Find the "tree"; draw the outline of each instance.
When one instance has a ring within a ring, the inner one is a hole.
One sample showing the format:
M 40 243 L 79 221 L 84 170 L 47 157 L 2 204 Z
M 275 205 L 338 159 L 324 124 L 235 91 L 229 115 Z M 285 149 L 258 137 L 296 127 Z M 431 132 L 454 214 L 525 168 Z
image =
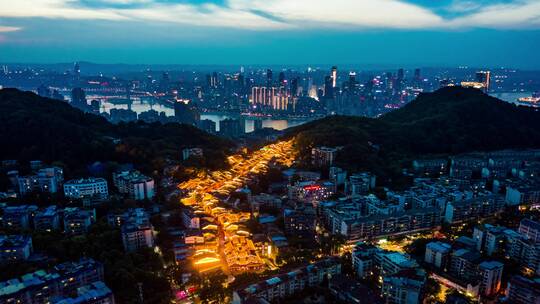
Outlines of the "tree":
M 202 303 L 224 303 L 227 297 L 230 297 L 230 290 L 225 286 L 227 279 L 226 275 L 222 273 L 214 273 L 204 276 L 198 295 Z

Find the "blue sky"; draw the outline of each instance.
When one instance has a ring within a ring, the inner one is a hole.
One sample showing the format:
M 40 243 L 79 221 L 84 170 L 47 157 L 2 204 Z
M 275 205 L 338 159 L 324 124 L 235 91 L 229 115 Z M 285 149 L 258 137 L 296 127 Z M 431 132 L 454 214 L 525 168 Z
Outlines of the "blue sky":
M 380 64 L 433 66 L 437 65 L 508 66 L 530 69 L 540 68 L 540 0 L 257 0 L 0 0 L 0 62 L 63 62 L 81 60 L 107 63 L 248 64 Z

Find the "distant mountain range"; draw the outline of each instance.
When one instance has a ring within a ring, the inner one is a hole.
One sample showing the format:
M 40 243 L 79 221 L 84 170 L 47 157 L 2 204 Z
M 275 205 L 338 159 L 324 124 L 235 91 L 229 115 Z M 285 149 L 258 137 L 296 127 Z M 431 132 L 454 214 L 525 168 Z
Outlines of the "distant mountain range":
M 180 159 L 182 148 L 196 146 L 205 149 L 207 163 L 203 164 L 211 168 L 222 166 L 225 159 L 225 152 L 233 146 L 231 142 L 209 134 L 190 125 L 176 124 L 148 124 L 140 121 L 132 123 L 115 125 L 100 116 L 83 112 L 64 102 L 41 97 L 31 92 L 24 92 L 14 89 L 2 89 L 0 93 L 0 141 L 2 145 L 0 152 L 0 160 L 11 159 L 26 161 L 35 159 L 49 162 L 60 161 L 73 170 L 83 172 L 87 165 L 97 161 L 131 162 L 149 169 L 155 169 L 167 159 Z
M 486 151 L 490 150 L 540 148 L 540 113 L 532 108 L 519 107 L 489 96 L 478 90 L 459 87 L 446 87 L 435 92 L 422 94 L 415 100 L 400 109 L 376 119 L 345 116 L 334 116 L 311 122 L 288 130 L 287 136 L 296 136 L 296 142 L 304 161 L 308 162 L 311 148 L 317 146 L 344 146 L 343 150 L 339 153 L 337 165 L 353 170 L 371 170 L 389 178 L 398 176 L 403 166 L 413 158 L 433 154 L 456 154 L 475 151 Z

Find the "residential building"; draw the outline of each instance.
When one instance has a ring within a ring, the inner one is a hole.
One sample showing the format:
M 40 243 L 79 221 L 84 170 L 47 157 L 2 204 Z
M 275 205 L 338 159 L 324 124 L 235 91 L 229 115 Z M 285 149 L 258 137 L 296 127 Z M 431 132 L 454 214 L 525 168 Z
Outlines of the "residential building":
M 68 297 L 63 298 L 59 300 L 55 300 L 54 304 L 115 304 L 114 296 L 111 290 L 102 281 L 98 281 L 78 288 L 75 296 L 67 295 Z
M 501 285 L 502 274 L 504 265 L 502 263 L 495 261 L 484 261 L 478 265 L 478 271 L 480 279 L 480 291 L 483 295 L 487 296 L 491 296 L 495 295 L 499 292 Z
M 186 148 L 182 150 L 182 160 L 187 160 L 192 157 L 203 157 L 203 149 L 201 148 Z
M 124 194 L 128 194 L 131 199 L 137 200 L 152 199 L 155 195 L 155 184 L 153 179 L 140 173 L 139 171 L 133 170 L 129 170 L 127 171 L 117 172 L 113 174 L 113 183 L 117 188 L 119 192 Z
M 421 303 L 422 297 L 422 291 L 426 278 L 425 272 L 420 269 L 413 269 L 400 272 L 383 278 L 382 291 L 381 291 L 384 302 L 390 304 L 416 304 Z
M 0 261 L 1 263 L 27 260 L 33 252 L 32 237 L 25 235 L 0 235 Z
M 373 245 L 368 244 L 363 242 L 358 242 L 354 248 L 352 254 L 352 265 L 355 272 L 359 278 L 364 279 L 373 275 L 374 274 L 376 262 L 375 263 L 374 257 L 377 252 L 381 250 L 381 249 Z
M 330 180 L 336 184 L 336 186 L 344 185 L 347 179 L 347 171 L 343 170 L 342 168 L 336 167 L 330 167 L 329 172 L 329 176 Z
M 368 194 L 370 190 L 374 189 L 376 184 L 376 176 L 372 175 L 373 174 L 366 172 L 361 173 L 357 173 L 350 176 L 348 183 L 345 184 L 346 186 L 345 192 L 349 195 L 353 197 L 357 197 L 363 195 Z
M 91 259 L 82 259 L 78 262 L 71 262 L 60 264 L 49 270 L 39 270 L 35 272 L 27 274 L 19 278 L 14 278 L 0 283 L 0 303 L 42 304 L 51 303 L 56 303 L 73 295 L 86 286 L 103 281 L 103 265 Z M 114 302 L 102 302 L 96 301 L 92 302 L 93 297 L 89 297 L 87 302 L 83 301 L 75 302 L 66 302 L 62 304 L 109 304 Z M 97 298 L 99 294 L 95 292 L 88 295 L 92 294 Z M 99 288 L 99 285 L 94 286 Z
M 477 274 L 477 266 L 479 261 L 481 257 L 479 253 L 477 252 L 470 251 L 466 249 L 459 249 L 452 252 L 451 257 L 451 262 L 449 272 L 452 275 L 456 278 L 465 281 L 470 281 L 475 279 Z
M 106 180 L 102 178 L 87 178 L 85 179 L 79 179 L 67 181 L 64 185 L 64 194 L 67 198 L 76 199 L 83 199 L 88 198 L 94 201 L 99 203 L 108 198 L 108 188 Z
M 58 167 L 50 167 L 48 168 L 43 168 L 38 170 L 35 174 L 31 175 L 18 177 L 18 186 L 20 194 L 24 195 L 31 192 L 43 192 L 54 193 L 58 192 L 59 188 L 63 181 L 63 170 Z
M 126 251 L 131 252 L 136 251 L 142 248 L 152 248 L 154 245 L 154 236 L 153 227 L 148 223 L 144 224 L 144 223 L 139 224 L 137 223 L 128 223 L 121 226 L 121 231 L 123 244 Z
M 44 231 L 59 230 L 60 228 L 60 215 L 56 206 L 52 205 L 42 210 L 38 210 L 35 214 L 34 219 L 34 229 Z
M 440 210 L 436 208 L 425 208 L 421 209 L 413 209 L 389 215 L 383 214 L 373 215 L 356 219 L 352 219 L 342 220 L 340 233 L 346 237 L 351 242 L 377 237 L 404 234 L 422 230 L 431 229 L 440 225 Z
M 285 233 L 289 235 L 293 235 L 299 237 L 307 237 L 315 235 L 316 217 L 316 212 L 314 208 L 308 205 L 294 209 L 285 209 L 283 215 Z
M 330 292 L 335 299 L 341 303 L 368 304 L 375 304 L 381 302 L 371 289 L 361 283 L 343 275 L 335 275 L 329 282 L 329 288 Z
M 477 219 L 483 217 L 490 216 L 502 211 L 504 207 L 504 202 L 500 196 L 496 195 L 481 195 L 470 199 L 448 202 L 445 213 L 445 222 L 450 223 L 457 223 L 469 220 Z
M 519 230 L 518 228 L 518 233 L 525 236 L 529 239 L 533 241 L 535 243 L 540 243 L 540 223 L 529 219 L 523 219 L 520 223 Z
M 76 208 L 65 208 L 64 211 L 63 221 L 64 223 L 64 229 L 65 233 L 77 235 L 86 233 L 92 224 L 95 223 L 96 218 L 95 209 L 87 210 Z
M 191 208 L 184 208 L 181 212 L 182 220 L 184 227 L 190 229 L 199 229 L 202 227 L 200 226 L 201 220 L 201 215 L 203 215 L 200 211 L 196 211 Z
M 108 214 L 108 223 L 112 226 L 116 226 L 121 228 L 121 232 L 123 244 L 126 251 L 132 252 L 142 248 L 150 248 L 154 246 L 154 233 L 153 228 L 150 222 L 150 218 L 147 212 L 141 208 L 134 209 L 130 209 L 120 214 Z
M 337 154 L 340 149 L 335 147 L 334 148 L 330 147 L 326 147 L 322 146 L 324 147 L 318 147 L 312 148 L 312 164 L 319 167 L 327 167 L 331 166 L 334 162 L 337 156 Z
M 447 170 L 448 164 L 448 159 L 442 158 L 438 158 L 436 159 L 418 159 L 413 161 L 412 165 L 413 169 L 417 174 L 429 176 L 435 176 L 444 174 Z
M 334 258 L 329 258 L 289 272 L 268 278 L 257 283 L 249 285 L 248 287 L 234 291 L 232 303 L 236 304 L 247 303 L 251 300 L 256 299 L 262 299 L 271 302 L 290 296 L 308 287 L 318 286 L 325 278 L 330 278 L 341 273 L 341 265 L 338 259 Z
M 533 186 L 529 185 L 508 185 L 506 188 L 506 193 L 505 198 L 506 202 L 510 205 L 530 205 L 540 203 L 540 188 L 536 185 Z
M 438 268 L 444 269 L 446 267 L 450 253 L 451 249 L 451 245 L 441 242 L 431 242 L 426 245 L 426 249 L 424 261 L 429 264 L 431 264 Z
M 493 226 L 489 224 L 485 224 L 483 225 L 475 227 L 473 233 L 473 238 L 476 243 L 476 250 L 483 252 L 490 256 L 496 252 L 502 250 L 502 244 L 506 237 L 505 231 L 508 230 L 507 228 L 498 226 Z
M 38 207 L 34 205 L 20 205 L 18 206 L 9 206 L 4 208 L 3 211 L 2 221 L 4 227 L 9 228 L 15 229 L 24 230 L 30 229 L 33 217 L 35 213 L 38 209 Z
M 313 181 L 306 181 L 304 182 L 298 182 L 294 185 L 288 187 L 288 195 L 289 199 L 299 201 L 299 202 L 310 203 L 315 207 L 322 201 L 326 200 L 336 192 L 336 188 L 335 184 L 329 181 L 321 181 L 317 182 Z
M 517 275 L 512 277 L 508 283 L 507 292 L 507 297 L 510 303 L 521 304 L 540 304 L 540 278 L 532 279 Z

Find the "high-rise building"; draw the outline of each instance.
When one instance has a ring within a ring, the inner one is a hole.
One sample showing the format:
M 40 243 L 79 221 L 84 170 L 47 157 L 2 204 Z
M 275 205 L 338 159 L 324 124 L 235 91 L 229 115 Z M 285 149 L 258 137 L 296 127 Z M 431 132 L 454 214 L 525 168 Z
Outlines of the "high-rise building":
M 245 125 L 243 125 L 244 121 L 239 119 L 226 119 L 221 121 L 220 122 L 220 133 L 224 135 L 225 136 L 231 137 L 235 137 L 243 135 L 245 132 Z
M 71 102 L 72 106 L 76 107 L 82 110 L 86 110 L 88 106 L 85 91 L 81 88 L 77 87 L 72 89 L 72 95 Z
M 289 103 L 289 96 L 286 91 L 283 87 L 252 87 L 251 103 L 255 105 L 261 106 L 275 110 L 287 110 Z
M 278 77 L 279 85 L 281 86 L 285 86 L 286 84 L 285 74 L 282 70 L 282 72 L 280 72 Z
M 334 95 L 333 79 L 331 76 L 327 76 L 325 77 L 324 88 L 324 97 L 327 98 L 332 98 Z
M 483 84 L 483 89 L 485 93 L 488 93 L 490 88 L 491 76 L 491 72 L 489 71 L 478 71 L 476 74 L 476 82 Z
M 52 92 L 52 91 L 49 87 L 44 85 L 40 85 L 37 89 L 37 94 L 42 97 L 51 98 Z
M 205 120 L 200 120 L 197 124 L 198 128 L 212 134 L 216 132 L 216 124 L 214 121 L 207 119 L 203 119 Z
M 271 69 L 267 69 L 266 75 L 267 79 L 267 86 L 269 87 L 273 85 L 273 73 Z
M 299 84 L 299 79 L 300 78 L 296 77 L 292 79 L 291 82 L 290 88 L 291 96 L 294 97 L 298 96 Z
M 502 275 L 504 265 L 502 263 L 495 261 L 486 261 L 479 264 L 478 269 L 479 274 L 481 282 L 480 286 L 481 288 L 481 293 L 487 296 L 491 296 L 496 294 L 500 291 Z
M 80 80 L 80 75 L 81 71 L 79 62 L 75 62 L 74 65 L 74 72 L 73 70 L 74 74 L 75 80 Z
M 523 304 L 540 304 L 540 279 L 531 279 L 521 276 L 517 275 L 513 276 L 509 282 L 507 290 L 507 296 L 510 303 Z
M 332 84 L 332 88 L 335 88 L 337 85 L 337 76 L 338 78 L 337 71 L 337 67 L 335 66 L 333 66 L 331 72 Z
M 421 71 L 418 67 L 417 69 L 415 69 L 414 75 L 414 79 L 417 81 L 419 81 L 421 77 Z
M 174 105 L 175 118 L 176 122 L 194 125 L 199 121 L 200 117 L 199 113 L 196 108 L 197 107 L 192 106 L 189 100 L 177 100 Z

